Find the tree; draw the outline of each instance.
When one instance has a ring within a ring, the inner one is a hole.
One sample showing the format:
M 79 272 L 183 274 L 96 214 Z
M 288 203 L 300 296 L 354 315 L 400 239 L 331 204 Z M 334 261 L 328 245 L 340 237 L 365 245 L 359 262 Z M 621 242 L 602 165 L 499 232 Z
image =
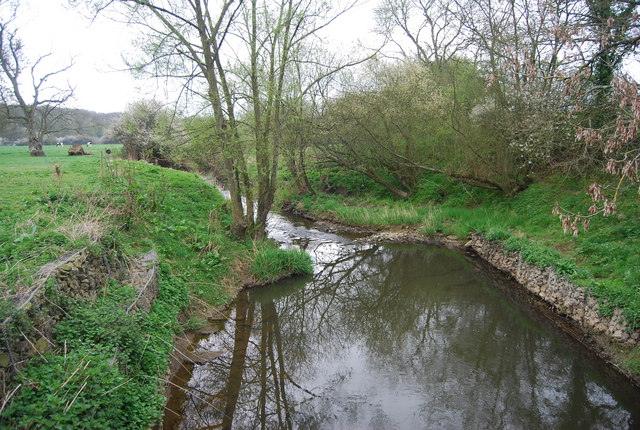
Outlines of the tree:
M 248 233 L 256 238 L 264 237 L 267 215 L 273 203 L 282 138 L 283 101 L 285 96 L 287 74 L 294 63 L 304 61 L 302 47 L 320 31 L 332 22 L 336 15 L 328 4 L 307 0 L 302 1 L 282 0 L 275 2 L 263 0 L 225 0 L 213 3 L 206 0 L 174 1 L 128 0 L 93 0 L 93 4 L 101 11 L 118 5 L 124 6 L 129 22 L 137 23 L 147 30 L 144 58 L 132 65 L 138 71 L 149 71 L 152 75 L 182 79 L 185 84 L 185 93 L 203 98 L 212 116 L 214 132 L 210 143 L 218 147 L 226 183 L 230 193 L 234 235 L 243 236 Z M 256 159 L 257 176 L 252 179 L 247 166 L 250 159 Z M 325 76 L 338 67 L 328 65 Z
M 460 3 L 440 0 L 386 0 L 376 10 L 376 20 L 378 24 L 378 31 L 388 37 L 390 41 L 399 47 L 404 57 L 413 57 L 424 63 L 431 63 L 442 64 L 454 58 L 468 48 L 469 42 L 464 33 L 464 17 L 461 12 L 466 5 Z M 416 52 L 412 55 L 407 53 L 403 43 L 399 39 L 407 39 L 411 48 Z M 400 31 L 400 38 L 395 35 L 396 30 Z
M 416 62 L 392 66 L 378 64 L 369 68 L 366 73 L 368 77 L 355 78 L 350 90 L 341 97 L 327 103 L 321 124 L 323 133 L 317 140 L 317 147 L 325 160 L 334 165 L 361 173 L 382 185 L 399 198 L 406 199 L 410 190 L 417 182 L 421 164 L 433 165 L 429 157 L 435 153 L 425 139 L 437 133 L 437 129 L 443 122 L 446 100 L 429 69 Z
M 15 17 L 19 3 L 15 3 L 8 0 L 1 0 L 0 6 L 11 7 L 12 12 L 11 16 L 0 21 L 0 68 L 2 69 L 0 95 L 8 120 L 21 122 L 26 128 L 28 136 L 28 145 L 31 156 L 45 156 L 42 146 L 45 135 L 52 133 L 64 113 L 59 107 L 68 101 L 73 95 L 73 89 L 70 85 L 65 88 L 59 88 L 51 83 L 57 76 L 63 74 L 72 67 L 72 63 L 64 67 L 40 73 L 40 68 L 50 58 L 51 54 L 41 55 L 31 64 L 25 56 L 23 43 L 18 36 L 18 29 L 14 28 Z M 26 79 L 30 79 L 30 84 L 25 84 Z M 31 93 L 31 99 L 26 95 Z M 11 109 L 14 105 L 18 109 Z
M 524 186 L 530 165 L 522 162 L 522 149 L 502 140 L 492 127 L 493 103 L 488 103 L 485 113 L 481 108 L 488 101 L 482 78 L 474 64 L 454 59 L 437 65 L 408 60 L 403 63 L 381 64 L 369 68 L 363 76 L 350 78 L 351 86 L 342 96 L 328 101 L 319 124 L 322 133 L 316 137 L 315 142 L 323 160 L 332 165 L 359 172 L 382 185 L 399 198 L 406 200 L 424 172 L 439 173 L 472 185 L 501 190 L 506 195 L 513 194 Z
M 564 231 L 578 236 L 580 224 L 584 232 L 588 231 L 591 218 L 600 215 L 607 217 L 617 212 L 619 201 L 625 188 L 635 188 L 640 180 L 640 142 L 638 135 L 640 124 L 640 92 L 636 80 L 621 70 L 625 60 L 638 64 L 637 53 L 640 40 L 640 21 L 638 17 L 639 2 L 623 0 L 586 0 L 577 3 L 570 25 L 558 30 L 559 35 L 572 45 L 575 59 L 574 70 L 566 76 L 566 94 L 571 97 L 574 105 L 569 120 L 575 127 L 575 140 L 581 147 L 581 152 L 586 154 L 589 169 L 600 168 L 612 178 L 611 184 L 606 184 L 607 180 L 599 180 L 591 184 L 588 190 L 592 203 L 585 213 L 571 211 L 556 205 L 552 212 L 560 218 Z
M 173 148 L 178 145 L 179 134 L 182 128 L 179 119 L 171 112 L 164 108 L 162 104 L 154 100 L 142 100 L 129 105 L 118 121 L 114 124 L 109 132 L 110 137 L 122 143 L 126 156 L 131 160 L 145 160 L 160 164 L 166 161 Z

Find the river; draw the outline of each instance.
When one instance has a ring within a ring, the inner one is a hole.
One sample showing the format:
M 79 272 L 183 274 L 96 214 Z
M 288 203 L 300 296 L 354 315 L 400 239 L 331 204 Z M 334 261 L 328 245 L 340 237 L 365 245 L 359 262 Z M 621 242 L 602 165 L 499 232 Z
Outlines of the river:
M 640 427 L 640 397 L 636 388 L 616 374 L 523 300 L 501 277 L 461 253 L 444 248 L 420 245 L 372 245 L 347 237 L 316 230 L 305 221 L 274 214 L 269 219 L 269 235 L 284 246 L 306 249 L 314 260 L 314 276 L 291 279 L 241 293 L 218 333 L 198 339 L 193 348 L 220 353 L 212 362 L 187 368 L 186 393 L 170 400 L 164 428 L 278 429 L 283 428 L 316 429 L 623 429 Z

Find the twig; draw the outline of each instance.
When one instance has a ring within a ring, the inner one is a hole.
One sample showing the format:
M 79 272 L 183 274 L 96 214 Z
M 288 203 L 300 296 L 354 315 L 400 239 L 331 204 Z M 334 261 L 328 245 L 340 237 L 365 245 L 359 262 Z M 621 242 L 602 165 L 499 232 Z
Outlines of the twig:
M 70 404 L 68 404 L 65 408 L 63 412 L 66 413 L 70 408 L 73 404 L 79 395 L 87 385 L 87 382 L 84 382 L 84 383 L 73 399 Z
M 29 339 L 20 329 L 19 331 L 25 339 L 34 350 L 36 352 L 48 363 L 48 361 L 40 352 L 37 348 Z
M 12 392 L 3 400 L 2 405 L 0 408 L 0 417 L 2 413 L 7 404 L 10 399 L 15 393 L 16 391 L 22 387 L 22 384 L 18 384 L 18 386 L 12 390 Z

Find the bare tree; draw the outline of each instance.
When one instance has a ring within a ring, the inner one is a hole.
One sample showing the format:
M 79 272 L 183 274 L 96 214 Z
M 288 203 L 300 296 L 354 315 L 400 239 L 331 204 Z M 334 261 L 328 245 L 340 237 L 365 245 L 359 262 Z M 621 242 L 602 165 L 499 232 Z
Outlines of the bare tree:
M 45 135 L 56 132 L 55 127 L 59 124 L 64 112 L 59 108 L 73 96 L 73 88 L 69 85 L 64 88 L 60 88 L 51 83 L 57 76 L 62 75 L 72 67 L 72 63 L 64 67 L 43 72 L 39 71 L 52 54 L 40 55 L 33 63 L 27 59 L 24 52 L 24 46 L 18 35 L 18 30 L 15 26 L 15 16 L 19 2 L 2 1 L 0 5 L 13 8 L 11 16 L 0 21 L 0 65 L 2 72 L 0 76 L 0 95 L 6 114 L 6 119 L 10 121 L 20 121 L 25 127 L 28 134 L 28 146 L 31 156 L 45 156 L 42 146 Z
M 256 238 L 263 237 L 267 214 L 273 203 L 282 138 L 283 116 L 283 103 L 287 89 L 288 74 L 293 65 L 304 60 L 302 47 L 311 40 L 345 10 L 334 12 L 329 4 L 306 0 L 302 1 L 228 0 L 214 2 L 206 0 L 177 1 L 149 0 L 93 0 L 93 4 L 100 10 L 119 5 L 125 7 L 128 20 L 146 29 L 146 47 L 143 60 L 134 65 L 136 70 L 148 70 L 152 75 L 183 79 L 185 93 L 202 97 L 208 105 L 214 121 L 215 132 L 211 144 L 216 146 L 222 162 L 226 184 L 230 191 L 234 234 L 240 236 L 249 234 Z M 257 168 L 257 178 L 251 178 L 247 167 L 249 160 L 255 160 Z M 329 66 L 319 79 L 346 65 Z
M 376 18 L 378 25 L 378 31 L 386 35 L 400 50 L 406 56 L 414 56 L 421 62 L 441 64 L 463 53 L 469 44 L 465 34 L 464 22 L 465 16 L 461 11 L 466 7 L 462 3 L 439 0 L 386 0 L 376 10 Z M 411 47 L 416 52 L 412 55 L 406 52 L 402 39 L 408 40 Z M 400 33 L 400 37 L 393 37 L 397 29 Z

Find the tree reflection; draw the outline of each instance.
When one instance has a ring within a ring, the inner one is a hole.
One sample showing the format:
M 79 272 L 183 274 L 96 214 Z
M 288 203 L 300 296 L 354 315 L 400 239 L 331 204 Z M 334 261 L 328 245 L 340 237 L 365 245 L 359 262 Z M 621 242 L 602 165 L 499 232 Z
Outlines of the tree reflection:
M 443 250 L 414 247 L 338 246 L 331 242 L 314 242 L 312 252 L 318 263 L 313 280 L 291 280 L 238 297 L 235 313 L 223 334 L 211 338 L 200 346 L 225 353 L 213 362 L 195 368 L 190 387 L 194 390 L 184 410 L 183 428 L 261 429 L 322 428 L 349 428 L 349 422 L 361 427 L 376 428 L 427 426 L 464 428 L 513 426 L 520 428 L 607 426 L 627 427 L 632 416 L 599 383 L 586 376 L 582 366 L 559 342 L 532 323 L 519 309 L 481 281 L 462 256 Z

